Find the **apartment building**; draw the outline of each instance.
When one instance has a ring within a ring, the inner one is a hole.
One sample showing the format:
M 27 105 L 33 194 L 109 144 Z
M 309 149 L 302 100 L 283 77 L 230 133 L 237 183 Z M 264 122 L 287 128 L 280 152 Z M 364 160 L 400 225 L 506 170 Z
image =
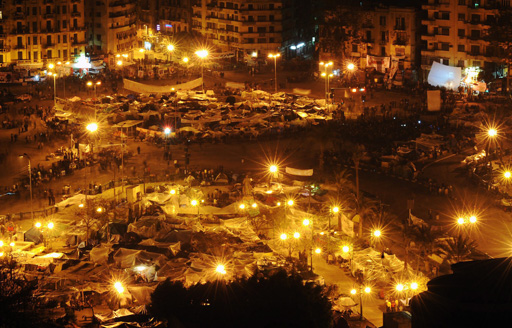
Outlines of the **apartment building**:
M 0 64 L 4 66 L 15 64 L 19 67 L 32 68 L 42 68 L 47 62 L 70 61 L 84 54 L 86 45 L 84 17 L 84 0 L 15 0 L 0 4 Z
M 133 51 L 137 45 L 137 12 L 136 14 L 137 4 L 136 0 L 97 0 L 95 1 L 88 1 L 86 10 L 88 25 L 88 42 L 94 49 L 108 55 L 112 58 L 118 54 L 126 54 L 132 57 Z
M 326 16 L 328 20 L 327 25 L 320 25 L 320 45 L 319 52 L 320 60 L 331 60 L 335 62 L 334 67 L 343 68 L 350 62 L 356 65 L 357 69 L 364 70 L 369 66 L 374 67 L 383 73 L 388 72 L 393 62 L 396 70 L 400 71 L 414 69 L 419 63 L 418 38 L 420 25 L 418 21 L 419 9 L 414 7 L 372 6 L 357 8 L 342 8 L 332 12 Z M 343 32 L 338 28 L 333 29 L 332 20 L 346 23 L 342 26 Z M 333 49 L 332 44 L 337 44 L 339 49 Z M 333 38 L 343 40 L 336 43 Z M 378 65 L 368 64 L 378 62 Z M 332 31 L 337 31 L 335 35 Z
M 429 0 L 422 7 L 425 12 L 425 17 L 422 21 L 424 32 L 421 36 L 423 47 L 421 54 L 421 60 L 422 68 L 427 74 L 434 61 L 447 65 L 460 67 L 464 70 L 477 70 L 481 69 L 489 73 L 502 72 L 502 66 L 496 55 L 495 49 L 484 39 L 485 31 L 494 20 L 501 7 L 510 7 L 510 1 L 482 0 Z
M 282 46 L 282 2 L 274 0 L 234 0 L 230 1 L 216 0 L 201 0 L 196 4 L 192 6 L 193 13 L 192 18 L 192 30 L 200 33 L 223 51 L 234 52 L 240 61 L 248 54 L 256 53 L 261 57 L 266 57 L 268 53 L 276 52 Z
M 192 13 L 192 0 L 159 0 L 159 9 L 158 13 L 160 29 L 161 33 L 166 34 L 171 34 L 191 31 Z

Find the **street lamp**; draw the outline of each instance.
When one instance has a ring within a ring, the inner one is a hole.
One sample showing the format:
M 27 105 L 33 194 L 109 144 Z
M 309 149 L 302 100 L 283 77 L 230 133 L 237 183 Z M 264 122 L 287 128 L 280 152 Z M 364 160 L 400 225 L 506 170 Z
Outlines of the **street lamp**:
M 327 63 L 321 62 L 319 64 L 322 68 L 323 66 L 324 72 L 320 75 L 326 78 L 325 89 L 326 105 L 328 100 L 329 81 L 329 77 L 332 77 L 332 74 L 328 73 L 328 68 L 332 66 L 333 66 L 333 62 L 331 61 Z
M 349 261 L 350 270 L 352 271 L 353 252 L 353 246 L 351 249 L 351 247 L 347 245 L 343 245 L 345 246 L 342 246 L 342 251 L 346 254 L 350 253 L 350 263 Z
M 360 285 L 359 295 L 360 311 L 360 320 L 363 320 L 363 297 L 362 299 L 363 291 L 365 292 L 363 293 L 370 294 L 371 292 L 371 287 L 367 286 L 363 288 L 363 287 L 364 286 Z M 350 292 L 352 295 L 356 295 L 357 293 L 357 289 L 353 288 Z
M 274 59 L 274 63 L 275 79 L 275 93 L 277 93 L 277 58 L 281 57 L 280 56 L 280 53 L 276 53 L 276 54 L 269 53 L 268 56 L 268 58 L 272 58 Z
M 98 124 L 96 123 L 91 123 L 87 125 L 86 128 L 89 132 L 96 132 L 98 128 Z
M 191 201 L 191 205 L 194 207 L 197 207 L 197 213 L 199 216 L 199 203 L 198 201 L 194 199 L 194 200 Z
M 201 60 L 201 68 L 202 84 L 202 88 L 204 94 L 204 61 L 205 59 L 208 55 L 208 51 L 204 49 L 203 49 L 195 52 L 195 53 Z
M 168 61 L 170 61 L 170 56 L 172 52 L 173 52 L 175 48 L 174 45 L 170 44 L 167 45 L 168 57 Z
M 49 76 L 53 76 L 54 84 L 54 105 L 56 109 L 56 80 L 57 74 L 52 72 L 49 72 L 48 74 Z M 53 68 L 53 64 L 50 64 L 50 68 Z
M 338 230 L 341 230 L 341 221 L 339 217 L 339 212 L 340 210 L 338 206 L 334 206 L 331 210 L 331 211 L 335 217 L 336 216 L 338 223 Z M 331 226 L 331 218 L 329 215 L 328 222 L 329 234 L 330 236 Z
M 114 287 L 117 292 L 119 295 L 123 294 L 125 289 L 124 288 L 123 284 L 121 282 L 117 281 L 116 283 L 115 281 Z
M 26 153 L 22 154 L 24 155 L 20 155 L 21 158 L 26 158 L 28 161 L 28 165 L 29 183 L 30 199 L 31 217 L 32 221 L 34 220 L 33 205 L 33 198 L 32 185 L 31 166 L 31 160 L 30 156 Z
M 225 269 L 225 266 L 221 264 L 220 264 L 216 267 L 215 271 L 219 274 L 225 275 L 227 273 Z

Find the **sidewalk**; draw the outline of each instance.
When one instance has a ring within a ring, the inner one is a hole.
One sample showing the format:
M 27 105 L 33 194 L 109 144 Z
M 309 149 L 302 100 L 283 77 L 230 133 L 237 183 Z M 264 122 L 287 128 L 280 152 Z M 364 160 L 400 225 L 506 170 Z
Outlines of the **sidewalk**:
M 324 258 L 320 256 L 315 256 L 313 262 L 314 272 L 322 276 L 327 283 L 332 284 L 336 284 L 338 287 L 338 291 L 343 294 L 350 295 L 350 290 L 358 286 L 354 278 L 350 276 L 344 271 L 336 265 L 331 265 L 327 264 Z M 381 327 L 383 324 L 383 318 L 384 300 L 377 299 L 377 291 L 372 291 L 370 296 L 363 297 L 363 314 L 367 322 L 362 322 L 360 327 L 366 327 L 365 324 L 371 327 Z M 355 312 L 359 314 L 359 296 L 353 298 L 357 305 L 351 309 Z M 352 328 L 353 321 L 348 321 Z

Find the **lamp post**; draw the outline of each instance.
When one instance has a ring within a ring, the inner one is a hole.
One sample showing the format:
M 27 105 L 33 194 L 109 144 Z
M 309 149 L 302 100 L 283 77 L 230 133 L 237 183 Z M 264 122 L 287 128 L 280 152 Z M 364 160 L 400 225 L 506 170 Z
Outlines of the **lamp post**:
M 272 54 L 271 52 L 269 55 L 268 53 L 268 58 L 273 58 L 274 60 L 274 72 L 275 77 L 274 81 L 275 87 L 275 93 L 277 93 L 277 58 L 281 57 L 280 56 L 280 53 Z
M 203 49 L 195 52 L 195 53 L 201 60 L 201 67 L 202 85 L 202 90 L 204 94 L 204 61 L 205 59 L 208 55 L 208 51 L 204 49 Z
M 97 86 L 101 85 L 101 81 L 98 81 L 94 83 L 92 81 L 88 81 L 86 86 L 93 87 L 94 91 L 94 95 L 95 101 L 97 98 Z M 97 119 L 97 107 L 95 102 L 94 106 L 95 116 L 95 122 Z M 122 62 L 121 63 L 122 65 Z
M 175 48 L 173 44 L 169 44 L 167 45 L 168 57 L 168 62 L 170 61 L 170 57 L 172 52 L 173 52 Z
M 351 247 L 347 245 L 343 245 L 345 246 L 342 246 L 342 251 L 346 254 L 350 253 L 350 259 L 349 263 L 350 271 L 352 272 L 353 253 L 353 246 Z
M 363 293 L 370 294 L 371 292 L 371 288 L 367 286 L 368 287 L 364 287 L 364 290 L 362 285 L 360 285 L 359 289 L 359 294 L 360 312 L 360 319 L 362 322 L 363 318 L 363 297 L 362 299 L 363 291 L 365 292 Z M 353 295 L 357 294 L 358 292 L 355 288 L 350 291 L 350 293 Z
M 56 109 L 56 80 L 57 74 L 52 72 L 49 72 L 48 75 L 53 76 L 54 86 L 54 106 Z M 50 67 L 53 68 L 53 64 L 50 64 Z
M 334 65 L 332 61 L 326 63 L 322 62 L 319 63 L 320 66 L 323 67 L 324 72 L 321 73 L 321 76 L 326 78 L 325 83 L 325 93 L 326 105 L 328 100 L 329 81 L 329 77 L 330 77 L 334 76 L 332 74 L 328 72 L 328 68 Z
M 494 127 L 493 129 L 492 127 L 488 129 L 487 134 L 488 138 L 487 147 L 486 157 L 487 161 L 487 165 L 489 165 L 489 179 L 488 188 L 490 189 L 492 181 L 492 163 L 490 159 L 490 146 L 491 142 L 496 142 L 496 140 L 498 136 L 498 132 Z
M 30 199 L 31 217 L 32 221 L 34 221 L 33 204 L 33 197 L 32 186 L 31 167 L 31 160 L 30 156 L 26 153 L 22 154 L 24 155 L 20 155 L 20 157 L 25 158 L 28 160 L 28 165 L 29 183 Z

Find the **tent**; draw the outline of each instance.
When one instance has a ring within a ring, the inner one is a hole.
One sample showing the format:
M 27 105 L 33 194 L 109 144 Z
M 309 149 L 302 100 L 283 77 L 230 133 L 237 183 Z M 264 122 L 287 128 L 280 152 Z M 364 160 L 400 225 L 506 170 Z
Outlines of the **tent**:
M 35 227 L 33 227 L 24 233 L 24 241 L 33 242 L 34 244 L 38 244 L 42 242 L 43 242 L 43 236 L 41 232 Z

